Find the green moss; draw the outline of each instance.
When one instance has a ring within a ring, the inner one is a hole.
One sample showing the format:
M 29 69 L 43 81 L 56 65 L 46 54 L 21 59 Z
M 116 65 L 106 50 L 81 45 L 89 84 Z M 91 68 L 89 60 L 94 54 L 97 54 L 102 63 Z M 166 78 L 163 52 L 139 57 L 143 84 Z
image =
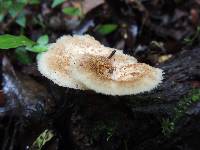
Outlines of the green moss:
M 184 117 L 185 113 L 191 105 L 199 101 L 200 101 L 200 89 L 195 89 L 191 90 L 187 96 L 183 97 L 183 98 L 177 105 L 174 109 L 174 116 L 173 114 L 172 118 L 163 119 L 162 124 L 162 132 L 165 136 L 169 137 L 174 132 L 175 128 L 176 125 L 179 120 L 183 117 Z
M 104 122 L 98 122 L 95 126 L 95 127 L 92 131 L 91 135 L 93 139 L 97 139 L 99 137 L 103 135 L 104 137 L 105 135 L 106 141 L 108 141 L 113 137 L 116 132 L 116 124 L 113 122 L 106 123 Z
M 200 36 L 200 26 L 198 26 L 196 30 L 196 31 L 193 36 L 185 38 L 184 40 L 185 44 L 190 45 L 192 45 Z

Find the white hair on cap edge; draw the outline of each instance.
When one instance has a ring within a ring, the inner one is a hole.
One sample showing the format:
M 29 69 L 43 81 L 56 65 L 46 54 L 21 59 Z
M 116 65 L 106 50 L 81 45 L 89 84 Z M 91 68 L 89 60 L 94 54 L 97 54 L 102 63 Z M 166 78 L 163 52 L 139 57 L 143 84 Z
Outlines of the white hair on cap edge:
M 83 84 L 78 81 L 74 80 L 71 76 L 71 74 L 69 70 L 70 65 L 69 67 L 70 56 L 65 53 L 64 50 L 64 45 L 56 43 L 52 44 L 47 52 L 44 52 L 38 55 L 37 60 L 38 65 L 38 69 L 40 72 L 42 74 L 49 79 L 60 86 L 72 88 L 77 89 L 86 89 L 86 88 Z

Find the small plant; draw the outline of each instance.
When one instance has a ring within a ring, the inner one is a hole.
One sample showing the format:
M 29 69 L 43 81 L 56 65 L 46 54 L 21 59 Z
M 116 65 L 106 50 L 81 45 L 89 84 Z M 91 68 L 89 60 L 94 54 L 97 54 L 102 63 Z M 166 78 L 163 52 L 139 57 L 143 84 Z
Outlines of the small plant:
M 53 0 L 53 2 L 51 6 L 53 8 L 54 8 L 59 5 L 63 3 L 65 0 Z
M 38 0 L 0 0 L 0 23 L 4 21 L 6 16 L 8 16 L 10 17 L 7 21 L 3 26 L 3 29 L 6 29 L 12 22 L 16 22 L 19 25 L 24 28 L 26 25 L 26 15 L 24 9 L 27 5 L 39 4 L 41 2 Z
M 96 27 L 96 31 L 100 34 L 104 36 L 105 36 L 115 31 L 116 29 L 117 31 L 118 25 L 116 24 L 101 24 L 103 25 L 99 25 Z
M 67 15 L 72 16 L 82 16 L 81 10 L 79 8 L 73 7 L 66 7 L 62 9 L 62 12 Z
M 49 39 L 47 35 L 42 35 L 44 36 L 39 37 L 35 45 L 31 46 L 32 47 L 27 47 L 27 51 L 28 50 L 32 52 L 38 53 L 43 52 L 48 50 L 48 45 Z
M 162 133 L 167 137 L 169 137 L 172 133 L 174 131 L 175 127 L 174 121 L 173 121 L 168 118 L 167 119 L 163 119 L 162 124 Z
M 48 50 L 48 43 L 49 39 L 47 35 L 44 35 L 38 38 L 37 42 L 35 42 L 23 35 L 16 36 L 14 35 L 7 34 L 3 35 L 0 35 L 0 49 L 9 49 L 21 47 L 25 47 L 26 50 L 37 53 L 43 52 Z
M 33 46 L 36 43 L 23 35 L 16 36 L 7 34 L 4 35 L 0 35 L 0 49 L 8 49 L 20 47 L 22 46 L 29 47 Z
M 15 48 L 15 53 L 17 60 L 19 60 L 21 63 L 26 64 L 31 63 L 32 61 L 29 56 L 28 51 L 32 52 L 37 53 L 43 52 L 48 50 L 48 45 L 49 39 L 47 35 L 44 35 L 38 38 L 39 39 L 35 42 L 23 35 L 16 36 L 7 34 L 3 35 L 0 35 L 0 50 L 2 49 L 6 50 L 7 49 L 11 49 Z
M 170 137 L 173 132 L 174 132 L 175 128 L 175 127 L 177 123 L 185 114 L 185 113 L 191 105 L 199 101 L 200 101 L 200 89 L 194 89 L 187 95 L 189 96 L 185 96 L 177 105 L 174 109 L 174 114 L 172 118 L 171 119 L 169 118 L 163 120 L 162 123 L 162 132 L 165 136 Z
M 50 130 L 46 130 L 40 134 L 34 142 L 32 146 L 31 145 L 31 149 L 34 149 L 41 150 L 44 145 L 54 137 L 54 135 L 52 131 Z
M 95 138 L 98 136 L 100 136 L 101 133 L 104 133 L 105 135 L 106 140 L 107 142 L 113 137 L 116 132 L 116 124 L 113 122 L 109 123 L 99 122 L 98 123 L 94 129 L 92 133 L 92 137 Z
M 184 41 L 187 45 L 192 45 L 196 39 L 197 40 L 200 36 L 200 26 L 198 26 L 194 35 L 190 37 L 185 38 Z

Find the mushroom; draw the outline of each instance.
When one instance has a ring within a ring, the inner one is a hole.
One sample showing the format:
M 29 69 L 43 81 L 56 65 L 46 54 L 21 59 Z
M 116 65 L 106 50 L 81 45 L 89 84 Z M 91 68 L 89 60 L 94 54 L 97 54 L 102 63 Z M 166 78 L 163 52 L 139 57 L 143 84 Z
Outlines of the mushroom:
M 81 90 L 87 89 L 83 84 L 78 81 L 74 80 L 71 76 L 69 63 L 73 61 L 73 62 L 76 61 L 75 57 L 81 54 L 88 52 L 91 54 L 96 55 L 102 55 L 106 56 L 114 50 L 115 49 L 107 48 L 102 45 L 92 37 L 88 35 L 82 36 L 74 35 L 76 36 L 63 36 L 56 41 L 56 43 L 51 44 L 48 51 L 42 53 L 38 55 L 37 59 L 38 65 L 38 69 L 41 73 L 42 74 L 49 79 L 60 86 L 72 88 L 77 89 L 83 89 Z M 117 54 L 122 54 L 121 50 L 117 50 Z M 137 61 L 136 59 L 132 57 L 132 60 L 136 62 Z M 130 56 L 124 55 L 125 58 Z
M 77 62 L 74 66 L 72 70 L 72 74 L 74 78 L 82 83 L 87 87 L 99 93 L 110 95 L 126 95 L 137 94 L 142 92 L 149 91 L 156 87 L 162 80 L 162 69 L 154 68 L 148 65 L 143 63 L 127 62 L 118 61 L 119 56 L 112 57 L 111 59 L 103 56 L 97 56 L 88 54 L 84 54 L 78 58 Z
M 123 54 L 122 50 L 113 49 L 102 45 L 92 37 L 88 35 L 75 35 L 73 36 L 63 36 L 50 46 L 49 50 L 39 55 L 38 60 L 38 70 L 45 76 L 51 80 L 58 85 L 71 88 L 84 90 L 88 89 L 93 90 L 99 93 L 110 95 L 125 95 L 136 94 L 142 92 L 148 91 L 156 87 L 162 80 L 162 69 L 154 68 L 146 64 L 142 63 L 138 63 L 134 57 L 124 54 Z

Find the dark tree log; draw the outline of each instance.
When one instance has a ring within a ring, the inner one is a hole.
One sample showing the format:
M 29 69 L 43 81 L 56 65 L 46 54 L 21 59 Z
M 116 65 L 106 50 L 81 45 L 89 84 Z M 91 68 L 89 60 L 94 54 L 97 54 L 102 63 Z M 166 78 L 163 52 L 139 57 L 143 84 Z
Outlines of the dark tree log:
M 158 67 L 162 68 L 165 73 L 165 78 L 163 83 L 155 90 L 151 92 L 133 96 L 115 97 L 102 95 L 93 93 L 79 92 L 74 93 L 70 90 L 71 96 L 70 102 L 73 106 L 71 109 L 72 114 L 70 122 L 70 129 L 72 138 L 75 146 L 82 150 L 123 150 L 132 149 L 136 150 L 175 149 L 196 149 L 196 146 L 200 148 L 200 144 L 198 140 L 200 137 L 200 104 L 197 99 L 196 102 L 189 105 L 175 123 L 174 128 L 170 136 L 164 135 L 162 132 L 163 124 L 162 126 L 163 119 L 176 117 L 176 113 L 175 109 L 180 102 L 183 101 L 183 97 L 187 95 L 194 87 L 199 88 L 200 78 L 200 49 L 183 51 L 172 59 Z
M 7 142 L 6 145 L 11 145 L 13 149 L 29 145 L 39 134 L 38 130 L 42 132 L 41 130 L 47 128 L 51 125 L 51 128 L 55 131 L 56 135 L 52 144 L 57 149 L 96 150 L 126 150 L 130 149 L 139 150 L 169 150 L 173 149 L 182 150 L 195 150 L 200 147 L 199 139 L 200 137 L 200 102 L 200 93 L 194 96 L 195 101 L 191 102 L 189 93 L 195 88 L 200 88 L 200 49 L 194 49 L 181 52 L 172 59 L 158 66 L 164 70 L 165 74 L 165 78 L 162 84 L 155 90 L 151 92 L 133 96 L 125 96 L 121 97 L 115 96 L 108 96 L 95 93 L 91 91 L 82 91 L 63 88 L 60 88 L 55 85 L 49 84 L 42 85 L 26 75 L 22 76 L 19 72 L 14 73 L 14 71 L 8 63 L 3 63 L 3 88 L 7 88 L 6 79 L 10 80 L 15 89 L 11 88 L 5 94 L 7 101 L 7 108 L 6 112 L 16 112 L 16 110 L 22 110 L 14 114 L 15 118 L 11 119 L 13 125 L 7 127 L 11 135 L 15 135 L 15 138 L 9 135 L 4 135 L 4 143 L 7 139 L 15 139 Z M 28 125 L 22 133 L 13 134 L 16 128 L 18 132 L 18 126 L 23 127 L 24 121 L 20 123 L 17 119 L 21 116 L 28 121 L 35 120 L 34 123 Z M 12 107 L 12 102 L 17 102 L 19 107 Z M 163 134 L 163 129 L 167 131 L 170 130 L 170 135 Z M 38 103 L 42 104 L 39 110 L 35 107 Z M 29 113 L 29 103 L 34 109 Z M 44 103 L 47 96 L 50 97 L 48 103 Z M 14 113 L 7 113 L 5 114 L 12 117 Z M 27 137 L 27 142 L 23 141 L 23 137 Z M 50 109 L 55 102 L 57 106 Z M 17 91 L 21 91 L 22 89 L 27 91 L 22 93 Z M 46 149 L 52 149 L 47 144 Z M 184 109 L 177 107 L 179 105 L 185 108 Z M 182 114 L 176 112 L 180 109 Z M 5 132 L 1 126 L 0 130 Z M 170 123 L 175 123 L 172 127 Z M 31 96 L 30 100 L 26 98 Z M 46 88 L 44 87 L 48 87 L 48 93 Z M 29 132 L 34 129 L 34 132 Z M 37 136 L 35 133 L 37 130 Z M 38 119 L 42 117 L 43 119 Z M 169 121 L 167 122 L 168 117 Z
M 22 72 L 15 71 L 12 65 L 7 57 L 2 58 L 2 75 L 3 81 L 2 85 L 3 89 L 3 92 L 5 96 L 6 102 L 0 109 L 0 120 L 1 124 L 0 129 L 1 134 L 0 135 L 0 149 L 4 150 L 8 149 L 12 150 L 19 149 L 25 149 L 31 145 L 37 137 L 43 130 L 49 126 L 48 124 L 49 118 L 46 116 L 51 115 L 56 111 L 54 98 L 48 93 L 47 88 L 43 85 L 37 82 L 29 76 L 21 73 Z

